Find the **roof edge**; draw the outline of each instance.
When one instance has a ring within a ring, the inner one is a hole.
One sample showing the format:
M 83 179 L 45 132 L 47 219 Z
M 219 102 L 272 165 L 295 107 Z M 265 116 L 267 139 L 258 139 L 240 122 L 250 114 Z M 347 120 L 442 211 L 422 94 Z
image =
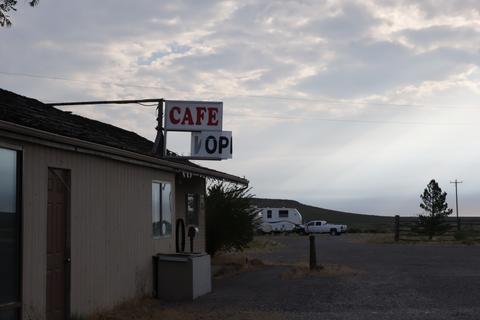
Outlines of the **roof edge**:
M 62 145 L 71 151 L 90 153 L 94 152 L 97 155 L 102 156 L 102 154 L 113 155 L 119 160 L 122 158 L 132 159 L 138 161 L 137 164 L 142 165 L 142 162 L 156 165 L 160 169 L 165 169 L 176 172 L 189 172 L 193 174 L 222 180 L 243 185 L 248 185 L 249 181 L 245 178 L 240 177 L 200 166 L 191 166 L 162 159 L 138 153 L 87 141 L 32 128 L 16 124 L 8 121 L 0 120 L 0 135 L 2 130 L 16 134 L 21 136 L 9 137 L 23 141 L 22 136 L 30 137 L 36 139 L 47 142 L 45 144 L 51 147 L 61 148 Z

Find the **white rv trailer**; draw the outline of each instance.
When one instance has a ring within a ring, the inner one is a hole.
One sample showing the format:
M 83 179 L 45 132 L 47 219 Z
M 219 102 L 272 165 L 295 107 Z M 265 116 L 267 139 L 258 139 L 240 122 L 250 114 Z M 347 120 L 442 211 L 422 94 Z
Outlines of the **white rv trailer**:
M 302 222 L 302 216 L 298 210 L 294 208 L 270 208 L 258 208 L 261 210 L 259 213 L 261 220 L 259 227 L 260 230 L 266 233 L 275 232 L 289 232 L 293 231 L 301 226 Z

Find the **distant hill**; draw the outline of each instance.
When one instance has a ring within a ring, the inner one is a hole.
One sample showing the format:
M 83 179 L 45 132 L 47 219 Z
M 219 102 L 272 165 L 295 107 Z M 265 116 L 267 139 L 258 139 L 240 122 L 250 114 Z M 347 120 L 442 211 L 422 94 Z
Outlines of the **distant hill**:
M 306 205 L 294 200 L 278 199 L 252 198 L 252 204 L 258 207 L 267 207 L 278 208 L 282 207 L 291 208 L 296 208 L 301 214 L 303 218 L 303 223 L 313 220 L 326 220 L 327 222 L 336 223 L 347 224 L 349 228 L 360 229 L 364 231 L 374 230 L 377 231 L 388 231 L 393 229 L 393 217 L 372 215 L 360 214 L 338 211 Z

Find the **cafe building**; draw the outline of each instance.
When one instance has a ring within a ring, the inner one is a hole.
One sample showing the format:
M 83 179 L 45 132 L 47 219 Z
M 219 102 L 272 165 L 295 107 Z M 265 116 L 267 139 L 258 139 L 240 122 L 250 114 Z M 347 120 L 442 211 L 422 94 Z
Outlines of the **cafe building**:
M 159 253 L 169 254 L 178 251 L 178 237 L 176 223 L 181 219 L 186 226 L 194 226 L 198 232 L 193 241 L 194 251 L 205 252 L 205 204 L 206 178 L 247 185 L 246 179 L 200 166 L 183 159 L 167 159 L 155 152 L 154 143 L 132 132 L 104 123 L 73 114 L 0 88 L 0 319 L 64 319 L 73 316 L 83 316 L 102 311 L 134 298 L 151 295 L 154 284 L 152 257 Z

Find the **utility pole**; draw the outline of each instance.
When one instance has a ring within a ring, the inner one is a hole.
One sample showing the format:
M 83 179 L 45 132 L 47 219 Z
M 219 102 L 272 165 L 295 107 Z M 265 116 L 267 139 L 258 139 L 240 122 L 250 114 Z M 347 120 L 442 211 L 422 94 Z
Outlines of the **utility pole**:
M 460 230 L 460 223 L 458 209 L 458 193 L 457 186 L 459 183 L 463 183 L 463 181 L 457 181 L 457 179 L 454 180 L 456 181 L 450 181 L 451 184 L 455 184 L 455 188 L 456 202 L 456 208 L 457 226 L 457 230 Z

